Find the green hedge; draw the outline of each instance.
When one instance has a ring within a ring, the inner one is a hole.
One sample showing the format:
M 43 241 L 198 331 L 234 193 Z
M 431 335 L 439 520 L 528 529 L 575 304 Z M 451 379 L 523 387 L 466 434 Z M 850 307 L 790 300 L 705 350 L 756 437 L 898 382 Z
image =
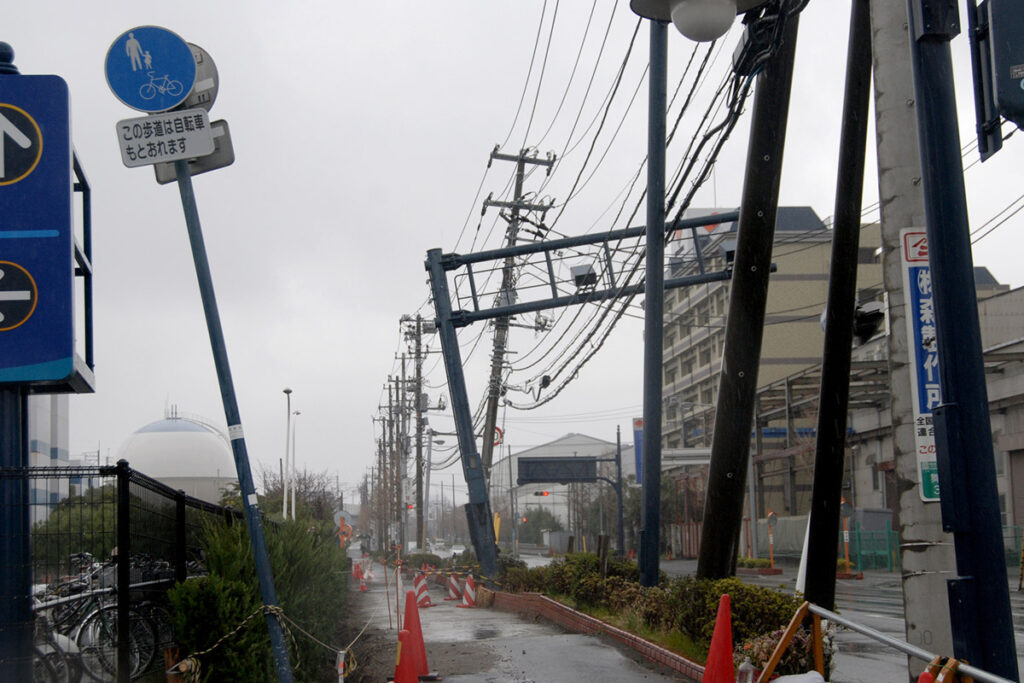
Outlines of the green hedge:
M 687 637 L 701 654 L 706 655 L 713 632 L 720 596 L 730 594 L 733 642 L 737 644 L 737 653 L 743 652 L 748 643 L 756 640 L 760 650 L 764 648 L 764 636 L 785 627 L 801 604 L 797 598 L 769 588 L 745 584 L 735 577 L 717 580 L 698 579 L 694 577 L 668 578 L 663 575 L 658 586 L 644 587 L 639 584 L 636 564 L 628 561 L 609 561 L 607 578 L 600 578 L 599 561 L 596 555 L 579 553 L 565 556 L 544 567 L 508 571 L 504 587 L 509 592 L 539 592 L 568 599 L 579 608 L 603 611 L 621 616 L 625 623 L 668 634 L 678 632 Z
M 176 635 L 183 657 L 210 648 L 225 634 L 232 634 L 211 652 L 200 657 L 202 681 L 258 683 L 276 681 L 265 618 L 259 614 L 236 633 L 231 633 L 262 604 L 246 524 L 212 524 L 205 529 L 203 543 L 209 576 L 178 584 L 169 592 Z M 338 647 L 343 646 L 341 628 L 345 612 L 350 564 L 331 531 L 304 520 L 265 527 L 267 544 L 279 604 L 286 615 L 319 640 Z M 294 670 L 294 680 L 312 682 L 331 680 L 336 654 L 317 644 L 293 628 L 294 644 L 289 643 L 289 654 Z

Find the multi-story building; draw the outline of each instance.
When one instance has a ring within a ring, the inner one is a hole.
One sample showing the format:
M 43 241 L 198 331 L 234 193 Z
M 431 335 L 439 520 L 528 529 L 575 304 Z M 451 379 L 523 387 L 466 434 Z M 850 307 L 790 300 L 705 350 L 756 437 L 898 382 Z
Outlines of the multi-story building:
M 763 386 L 821 361 L 823 340 L 821 318 L 826 305 L 831 251 L 831 232 L 810 207 L 779 207 L 773 252 L 775 271 L 770 277 L 758 385 Z M 669 448 L 708 445 L 714 422 L 714 407 L 724 345 L 730 283 L 719 282 L 666 291 L 665 306 L 663 379 L 664 415 L 664 445 Z M 668 277 L 696 273 L 702 262 L 709 271 L 724 269 L 735 248 L 737 224 L 733 222 L 698 228 L 701 259 L 696 258 L 695 242 L 689 234 L 671 244 L 676 245 L 669 262 Z M 864 303 L 882 298 L 882 276 L 879 252 L 880 234 L 877 224 L 868 224 L 862 229 L 858 257 L 858 300 Z M 691 209 L 686 217 L 706 216 L 725 209 Z

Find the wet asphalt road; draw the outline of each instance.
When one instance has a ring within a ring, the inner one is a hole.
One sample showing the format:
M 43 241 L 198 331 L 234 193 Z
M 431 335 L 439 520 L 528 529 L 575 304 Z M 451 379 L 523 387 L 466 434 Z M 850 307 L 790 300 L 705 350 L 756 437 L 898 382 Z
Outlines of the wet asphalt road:
M 439 586 L 431 586 L 429 591 L 436 606 L 419 611 L 430 668 L 440 674 L 447 683 L 588 683 L 645 682 L 654 683 L 687 680 L 657 672 L 632 658 L 629 651 L 599 637 L 568 633 L 543 621 L 534 621 L 503 611 L 479 608 L 471 609 L 456 608 L 456 601 L 444 601 L 445 592 Z M 374 629 L 385 632 L 397 643 L 394 615 L 387 613 L 384 582 L 379 579 L 370 583 L 370 591 L 363 593 L 353 592 L 351 602 L 354 608 L 372 620 Z M 393 608 L 395 597 L 391 586 L 390 601 Z
M 561 629 L 541 622 L 536 623 L 513 614 L 489 609 L 456 609 L 453 602 L 443 602 L 444 592 L 436 586 L 430 590 L 437 607 L 420 611 L 428 653 L 435 652 L 446 660 L 445 680 L 456 683 L 474 681 L 530 683 L 535 682 L 671 681 L 681 679 L 654 671 L 637 662 L 608 641 L 596 637 L 564 633 Z M 836 593 L 837 609 L 847 618 L 901 640 L 905 640 L 901 582 L 898 573 L 869 571 L 861 581 L 839 581 Z M 834 637 L 839 648 L 832 680 L 848 683 L 872 683 L 910 680 L 906 656 L 863 635 L 842 629 Z M 1010 593 L 1018 653 L 1024 653 L 1024 593 L 1017 592 L 1014 580 Z M 744 581 L 792 592 L 795 581 L 795 568 L 785 568 L 782 576 L 740 576 Z M 696 560 L 661 561 L 661 569 L 672 577 L 695 573 Z M 383 606 L 385 588 L 379 581 L 364 598 Z M 546 557 L 524 556 L 528 566 L 538 566 L 551 561 Z M 912 672 L 916 675 L 926 663 L 915 661 Z M 1024 672 L 1024 657 L 1019 657 L 1018 666 Z

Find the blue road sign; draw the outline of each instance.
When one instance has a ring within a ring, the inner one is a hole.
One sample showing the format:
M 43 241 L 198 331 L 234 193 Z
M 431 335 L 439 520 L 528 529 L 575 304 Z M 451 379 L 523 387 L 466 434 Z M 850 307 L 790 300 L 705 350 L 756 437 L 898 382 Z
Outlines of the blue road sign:
M 115 96 L 128 106 L 140 111 L 152 113 L 167 111 L 183 102 L 192 90 L 196 76 L 196 62 L 189 45 L 178 35 L 162 27 L 142 26 L 130 30 L 118 37 L 109 48 L 105 62 L 105 72 L 108 84 Z
M 48 75 L 0 75 L 0 382 L 29 382 L 62 380 L 72 374 L 74 354 L 72 154 L 68 86 L 61 77 Z

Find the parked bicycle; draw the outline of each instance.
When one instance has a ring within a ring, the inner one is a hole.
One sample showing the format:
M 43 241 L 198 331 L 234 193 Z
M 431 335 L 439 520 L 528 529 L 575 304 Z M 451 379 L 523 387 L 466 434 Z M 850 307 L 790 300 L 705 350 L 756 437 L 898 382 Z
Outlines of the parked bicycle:
M 78 682 L 84 672 L 91 680 L 108 681 L 117 673 L 118 623 L 119 606 L 114 596 L 112 562 L 98 564 L 86 552 L 72 555 L 72 565 L 79 569 L 79 574 L 44 587 L 34 595 L 34 610 L 37 614 L 35 680 Z M 166 610 L 149 601 L 129 606 L 128 660 L 132 679 L 138 679 L 153 662 L 159 646 L 166 646 L 171 638 Z

